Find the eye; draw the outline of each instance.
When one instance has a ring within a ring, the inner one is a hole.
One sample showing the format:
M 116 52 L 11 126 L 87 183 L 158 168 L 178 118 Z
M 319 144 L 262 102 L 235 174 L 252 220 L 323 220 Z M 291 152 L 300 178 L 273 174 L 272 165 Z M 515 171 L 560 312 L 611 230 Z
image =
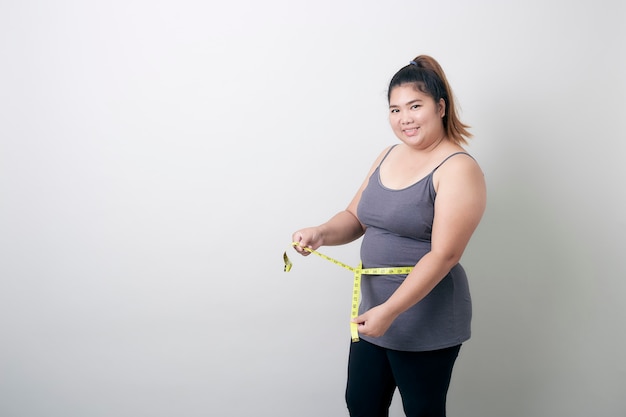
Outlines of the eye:
M 394 108 L 392 109 L 390 109 L 390 113 L 398 113 L 399 111 L 398 109 Z
M 416 110 L 420 108 L 422 106 L 418 104 L 415 104 L 411 106 L 411 109 Z

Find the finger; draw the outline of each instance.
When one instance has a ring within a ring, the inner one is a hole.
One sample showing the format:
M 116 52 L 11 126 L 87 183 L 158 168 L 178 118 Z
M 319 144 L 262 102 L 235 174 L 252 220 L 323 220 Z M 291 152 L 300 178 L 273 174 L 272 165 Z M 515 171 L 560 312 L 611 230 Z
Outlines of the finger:
M 292 236 L 292 242 L 299 245 L 303 238 L 303 236 L 301 232 L 295 232 Z M 294 246 L 296 246 L 295 244 Z
M 369 327 L 366 322 L 362 322 L 357 324 L 357 329 L 359 334 L 366 336 L 372 336 Z
M 303 237 L 301 233 L 299 232 L 295 232 L 292 236 L 292 245 L 294 249 L 295 250 L 299 253 L 302 254 L 303 251 L 301 242 L 302 242 Z
M 307 256 L 311 253 L 310 252 L 306 250 L 303 246 L 295 244 L 294 245 L 294 250 L 296 250 L 300 255 Z
M 312 248 L 307 239 L 305 239 L 303 235 L 299 234 L 299 240 L 294 240 L 293 243 L 295 250 L 299 252 L 301 254 L 305 256 L 309 255 L 313 249 Z

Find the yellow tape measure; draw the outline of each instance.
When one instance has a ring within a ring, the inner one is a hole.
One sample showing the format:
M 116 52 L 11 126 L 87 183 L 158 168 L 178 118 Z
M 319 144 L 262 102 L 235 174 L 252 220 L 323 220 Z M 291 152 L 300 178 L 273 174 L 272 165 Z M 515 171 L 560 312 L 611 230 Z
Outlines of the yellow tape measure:
M 307 247 L 303 247 L 303 250 L 317 255 L 343 268 L 353 272 L 353 290 L 351 308 L 351 319 L 358 317 L 358 310 L 360 299 L 361 275 L 380 275 L 403 274 L 407 274 L 411 272 L 413 267 L 409 266 L 405 267 L 375 268 L 362 268 L 362 263 L 357 267 L 352 267 L 337 260 Z M 350 325 L 352 342 L 359 342 L 358 329 L 358 324 L 351 321 Z M 283 255 L 284 265 L 284 271 L 289 272 L 293 265 L 285 251 Z M 292 246 L 298 246 L 298 242 L 292 242 Z

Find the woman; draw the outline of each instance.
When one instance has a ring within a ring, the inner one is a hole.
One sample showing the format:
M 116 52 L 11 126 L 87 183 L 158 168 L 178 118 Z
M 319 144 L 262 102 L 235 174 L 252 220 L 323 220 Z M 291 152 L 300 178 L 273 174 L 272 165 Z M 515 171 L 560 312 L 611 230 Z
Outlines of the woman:
M 305 256 L 310 253 L 302 248 L 316 249 L 322 246 L 346 244 L 362 236 L 361 257 L 364 269 L 415 265 L 409 275 L 363 275 L 361 284 L 362 298 L 356 323 L 361 341 L 350 344 L 346 398 L 351 417 L 386 417 L 396 386 L 401 394 L 405 414 L 410 417 L 425 416 L 445 416 L 445 403 L 453 366 L 461 346 L 470 336 L 471 303 L 467 279 L 459 261 L 485 209 L 486 191 L 483 174 L 478 164 L 462 147 L 471 135 L 458 117 L 454 104 L 453 95 L 442 68 L 433 58 L 421 54 L 393 76 L 388 89 L 389 117 L 392 130 L 401 142 L 385 149 L 374 162 L 364 182 L 347 208 L 319 226 L 304 228 L 294 233 L 295 250 Z

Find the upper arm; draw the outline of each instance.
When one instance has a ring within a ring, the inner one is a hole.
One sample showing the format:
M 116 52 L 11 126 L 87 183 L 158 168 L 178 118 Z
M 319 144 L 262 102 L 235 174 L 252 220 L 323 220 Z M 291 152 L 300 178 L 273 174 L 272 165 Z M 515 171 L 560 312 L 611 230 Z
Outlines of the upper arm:
M 459 261 L 474 231 L 480 222 L 486 206 L 486 187 L 483 173 L 475 160 L 467 156 L 460 156 L 452 158 L 439 168 L 436 174 L 436 185 L 435 212 L 431 240 L 431 251 L 438 253 L 455 264 Z

